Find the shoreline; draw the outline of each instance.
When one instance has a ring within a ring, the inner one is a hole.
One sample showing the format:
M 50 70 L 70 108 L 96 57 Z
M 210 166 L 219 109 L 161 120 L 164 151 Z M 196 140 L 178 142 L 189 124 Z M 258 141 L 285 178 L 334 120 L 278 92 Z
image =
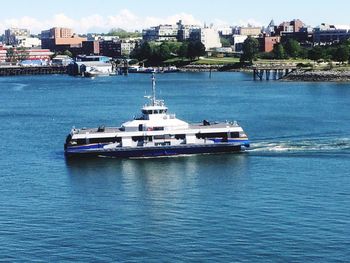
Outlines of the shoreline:
M 282 78 L 281 81 L 292 82 L 296 81 L 309 82 L 350 82 L 350 70 L 341 71 L 339 70 L 301 70 L 299 69 L 295 71 Z

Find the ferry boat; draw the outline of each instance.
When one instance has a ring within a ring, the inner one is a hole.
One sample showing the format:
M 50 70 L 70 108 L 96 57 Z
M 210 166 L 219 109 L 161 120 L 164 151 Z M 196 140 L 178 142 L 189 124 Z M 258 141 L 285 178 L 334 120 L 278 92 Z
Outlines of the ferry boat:
M 107 127 L 101 126 L 97 128 L 85 128 L 79 129 L 73 128 L 67 137 L 64 147 L 66 157 L 119 157 L 136 158 L 196 154 L 226 153 L 233 152 L 240 152 L 249 147 L 249 141 L 247 136 L 237 122 L 211 122 L 204 120 L 200 123 L 190 124 L 180 119 L 176 118 L 175 114 L 169 114 L 168 109 L 162 100 L 156 99 L 156 87 L 155 76 L 153 72 L 152 77 L 152 96 L 145 96 L 149 99 L 149 103 L 143 106 L 141 110 L 141 116 L 133 119 L 124 123 L 119 127 Z

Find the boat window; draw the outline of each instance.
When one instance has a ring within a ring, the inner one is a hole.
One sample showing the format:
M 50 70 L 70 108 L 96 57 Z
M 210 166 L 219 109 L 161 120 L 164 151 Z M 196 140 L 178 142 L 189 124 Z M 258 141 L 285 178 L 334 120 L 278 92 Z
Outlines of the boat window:
M 158 110 L 154 110 L 154 114 L 158 114 L 159 113 Z
M 76 142 L 77 140 L 77 145 L 82 145 L 86 144 L 86 139 L 77 139 Z
M 197 133 L 196 136 L 198 139 L 213 138 L 220 138 L 227 137 L 227 133 Z
M 110 137 L 106 138 L 91 138 L 89 139 L 90 143 L 108 143 L 121 141 L 121 138 L 113 137 Z
M 185 134 L 176 134 L 175 137 L 177 139 L 185 139 Z
M 239 132 L 231 132 L 230 137 L 233 138 L 239 138 Z
M 144 139 L 144 137 L 142 136 L 134 136 L 133 135 L 132 140 L 136 142 L 137 141 L 143 141 Z
M 154 132 L 155 131 L 164 130 L 164 127 L 153 127 Z

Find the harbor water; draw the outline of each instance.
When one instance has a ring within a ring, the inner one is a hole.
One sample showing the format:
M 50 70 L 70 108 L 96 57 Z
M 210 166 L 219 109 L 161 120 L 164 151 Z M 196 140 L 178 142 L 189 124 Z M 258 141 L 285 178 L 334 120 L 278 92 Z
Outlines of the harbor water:
M 118 126 L 139 113 L 140 108 L 146 101 L 143 96 L 150 94 L 150 74 L 136 74 L 90 79 L 56 75 L 4 77 L 0 79 L 0 136 L 1 140 L 0 181 L 0 261 L 11 262 L 124 262 L 189 262 L 350 262 L 350 83 L 311 83 L 268 81 L 254 82 L 251 75 L 243 73 L 212 73 L 211 78 L 208 73 L 157 74 L 157 94 L 179 118 L 191 122 L 237 120 L 251 139 L 251 150 L 241 154 L 202 155 L 144 159 L 113 159 L 105 158 L 77 161 L 65 161 L 63 150 L 64 139 L 72 127 Z

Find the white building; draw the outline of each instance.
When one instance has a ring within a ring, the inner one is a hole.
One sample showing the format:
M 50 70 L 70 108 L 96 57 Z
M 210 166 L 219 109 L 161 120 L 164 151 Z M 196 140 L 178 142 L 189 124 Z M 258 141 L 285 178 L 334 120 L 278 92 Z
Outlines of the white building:
M 233 51 L 236 52 L 241 52 L 242 50 L 243 45 L 244 41 L 249 37 L 245 35 L 234 35 L 232 36 L 233 40 Z
M 21 37 L 30 37 L 30 31 L 27 29 L 14 28 L 10 28 L 6 30 L 5 31 L 4 41 L 6 45 L 18 45 L 18 39 Z
M 177 40 L 178 30 L 178 26 L 176 25 L 161 25 L 154 27 L 149 28 L 151 29 L 146 29 L 142 31 L 143 40 L 148 41 L 175 41 Z
M 41 40 L 39 38 L 31 37 L 25 37 L 19 36 L 21 37 L 17 37 L 17 46 L 20 47 L 28 48 L 37 47 L 41 46 Z
M 191 40 L 197 41 L 195 40 L 200 40 L 205 47 L 206 51 L 210 51 L 209 50 L 214 48 L 218 48 L 222 47 L 222 43 L 221 45 L 219 34 L 217 30 L 213 28 L 202 28 L 194 30 L 191 33 Z

